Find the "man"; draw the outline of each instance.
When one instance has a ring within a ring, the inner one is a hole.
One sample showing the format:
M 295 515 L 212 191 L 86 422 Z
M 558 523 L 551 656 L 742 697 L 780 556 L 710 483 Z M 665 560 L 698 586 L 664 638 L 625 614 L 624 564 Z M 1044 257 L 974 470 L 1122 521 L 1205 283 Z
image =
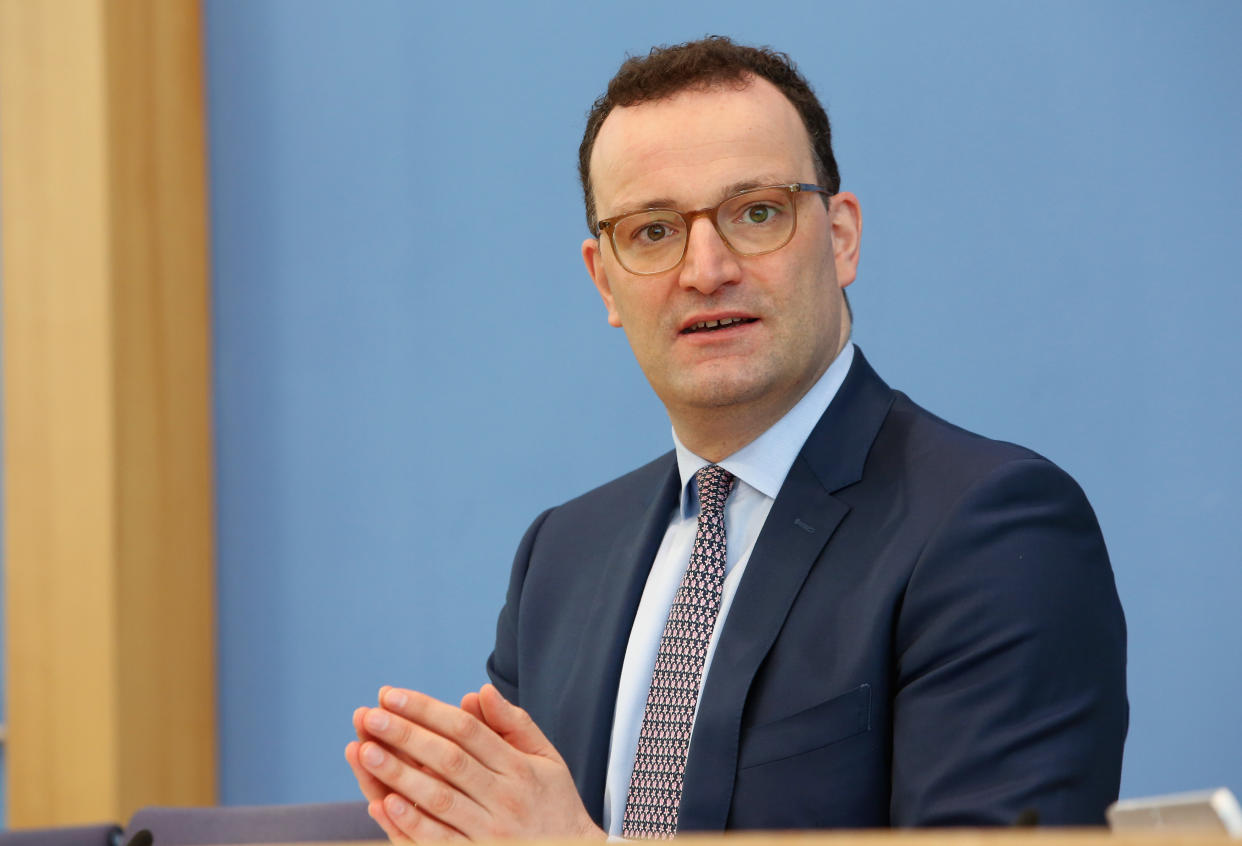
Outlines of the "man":
M 613 326 L 621 327 L 673 424 L 674 452 L 539 517 L 520 544 L 488 671 L 493 682 L 455 708 L 412 691 L 384 688 L 377 708 L 359 708 L 347 755 L 375 817 L 394 841 L 514 836 L 662 837 L 690 829 L 1006 824 L 1025 818 L 1052 824 L 1097 824 L 1117 791 L 1126 721 L 1124 624 L 1098 523 L 1076 483 L 1029 450 L 971 435 L 934 417 L 885 385 L 849 340 L 851 320 L 843 289 L 855 280 L 861 230 L 859 202 L 840 188 L 826 115 L 805 82 L 783 55 L 711 38 L 627 60 L 589 116 L 581 166 L 590 230 L 581 252 Z

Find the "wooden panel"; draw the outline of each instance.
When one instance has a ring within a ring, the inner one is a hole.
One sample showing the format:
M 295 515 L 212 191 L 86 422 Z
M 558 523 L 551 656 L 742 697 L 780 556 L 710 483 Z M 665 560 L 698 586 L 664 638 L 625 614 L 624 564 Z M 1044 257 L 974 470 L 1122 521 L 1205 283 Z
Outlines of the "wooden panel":
M 1157 846 L 1227 846 L 1238 843 L 1223 833 L 1163 830 L 1144 832 L 1111 832 L 1105 828 L 1052 828 L 1023 827 L 1009 828 L 892 830 L 882 829 L 865 830 L 815 831 L 791 833 L 746 832 L 722 836 L 706 835 L 691 835 L 684 838 L 689 846 L 772 846 Z
M 105 815 L 112 808 L 113 784 L 107 763 L 115 758 L 116 679 L 111 632 L 114 610 L 112 493 L 113 465 L 110 375 L 112 369 L 106 204 L 105 117 L 100 7 L 81 4 L 65 23 L 65 4 L 5 1 L 0 7 L 0 162 L 2 249 L 6 543 L 6 707 L 10 736 L 6 748 L 10 825 L 61 822 L 57 808 L 72 807 L 71 819 Z
M 206 235 L 205 143 L 198 8 L 195 3 L 160 0 L 108 0 L 111 193 L 116 425 L 119 580 L 120 710 L 120 806 L 126 813 L 147 804 L 214 800 L 216 787 L 213 539 L 209 388 L 209 314 Z
M 211 803 L 215 797 L 214 591 L 210 473 L 207 263 L 199 11 L 196 3 L 167 0 L 0 0 L 0 173 L 3 270 L 5 537 L 9 824 L 27 826 L 124 819 L 143 803 Z
M 732 832 L 722 835 L 679 835 L 676 843 L 691 846 L 1158 846 L 1232 846 L 1239 841 L 1224 834 L 1161 830 L 1142 832 L 1111 833 L 1105 829 L 1012 828 L 1006 829 L 863 830 L 819 831 L 794 833 Z M 495 841 L 528 846 L 579 846 L 599 841 L 571 840 Z M 282 844 L 280 846 L 375 846 L 375 840 Z

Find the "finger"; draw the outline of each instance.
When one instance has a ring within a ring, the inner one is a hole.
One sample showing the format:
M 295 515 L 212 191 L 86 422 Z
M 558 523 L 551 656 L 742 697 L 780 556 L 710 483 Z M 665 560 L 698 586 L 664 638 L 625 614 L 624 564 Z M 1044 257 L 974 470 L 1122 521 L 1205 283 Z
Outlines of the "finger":
M 480 763 L 458 744 L 383 709 L 373 709 L 365 716 L 365 727 L 371 735 L 391 752 L 396 752 L 453 785 L 463 793 L 481 803 L 481 798 L 495 783 L 495 773 Z
M 513 765 L 514 750 L 482 721 L 461 709 L 414 691 L 395 688 L 386 692 L 383 703 L 386 710 L 453 742 L 481 764 L 494 772 L 505 772 Z
M 387 788 L 366 770 L 362 765 L 359 759 L 361 743 L 354 741 L 346 745 L 345 756 L 362 792 L 363 796 L 370 802 L 380 801 L 388 793 Z
M 415 767 L 409 766 L 387 751 L 379 743 L 369 742 L 362 745 L 359 755 L 360 764 L 373 776 L 394 792 L 405 798 L 423 812 L 467 835 L 471 832 L 486 832 L 489 815 L 478 803 L 448 783 Z
M 413 843 L 388 816 L 381 798 L 368 803 L 367 811 L 371 817 L 384 831 L 391 843 L 396 844 Z
M 353 713 L 352 720 L 355 731 L 359 741 L 365 741 L 371 739 L 364 726 L 365 715 L 370 709 L 366 707 L 358 707 Z
M 365 728 L 366 714 L 376 709 L 365 707 L 361 707 L 355 710 L 353 717 L 354 726 L 359 742 L 376 741 L 380 739 L 375 737 Z M 418 762 L 413 760 L 401 750 L 389 748 L 389 751 L 401 758 L 407 763 L 413 766 L 419 766 Z
M 414 842 L 420 842 L 454 840 L 461 841 L 466 839 L 460 832 L 427 814 L 421 808 L 412 805 L 396 794 L 388 794 L 383 803 L 383 810 L 391 824 L 406 838 Z
M 479 691 L 478 698 L 485 723 L 496 732 L 508 743 L 520 751 L 560 761 L 560 755 L 525 710 L 511 703 L 492 684 L 486 684 Z
M 460 708 L 473 716 L 480 721 L 485 721 L 479 703 L 479 698 L 477 693 L 472 691 L 465 694 L 461 701 Z
M 353 724 L 359 740 L 364 741 L 372 739 L 365 729 L 364 723 L 366 715 L 372 708 L 363 706 L 356 709 L 353 713 Z M 382 702 L 383 697 L 387 691 L 392 689 L 392 686 L 384 685 L 379 690 L 377 697 L 377 702 Z

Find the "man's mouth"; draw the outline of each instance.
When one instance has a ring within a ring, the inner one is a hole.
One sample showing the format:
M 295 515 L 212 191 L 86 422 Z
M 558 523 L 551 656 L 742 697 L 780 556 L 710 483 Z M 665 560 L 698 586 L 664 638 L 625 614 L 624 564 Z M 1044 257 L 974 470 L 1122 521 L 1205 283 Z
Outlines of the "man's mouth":
M 701 321 L 682 330 L 682 334 L 687 334 L 706 331 L 714 331 L 731 326 L 755 322 L 756 318 L 735 317 L 718 320 Z

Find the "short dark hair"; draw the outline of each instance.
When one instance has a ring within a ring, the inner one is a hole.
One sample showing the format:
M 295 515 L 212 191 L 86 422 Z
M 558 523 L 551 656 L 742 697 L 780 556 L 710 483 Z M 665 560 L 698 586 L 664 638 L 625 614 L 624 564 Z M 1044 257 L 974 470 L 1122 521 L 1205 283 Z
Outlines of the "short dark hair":
M 832 149 L 830 124 L 826 113 L 811 87 L 787 54 L 769 48 L 740 45 L 725 36 L 707 36 L 702 39 L 677 45 L 654 47 L 646 57 L 628 57 L 609 83 L 606 92 L 596 100 L 589 111 L 585 131 L 579 150 L 579 174 L 583 190 L 588 228 L 596 235 L 597 214 L 589 169 L 594 144 L 604 121 L 613 109 L 666 98 L 686 90 L 702 90 L 724 84 L 746 85 L 753 76 L 766 79 L 778 88 L 797 110 L 807 131 L 819 184 L 834 194 L 840 190 L 840 176 Z

